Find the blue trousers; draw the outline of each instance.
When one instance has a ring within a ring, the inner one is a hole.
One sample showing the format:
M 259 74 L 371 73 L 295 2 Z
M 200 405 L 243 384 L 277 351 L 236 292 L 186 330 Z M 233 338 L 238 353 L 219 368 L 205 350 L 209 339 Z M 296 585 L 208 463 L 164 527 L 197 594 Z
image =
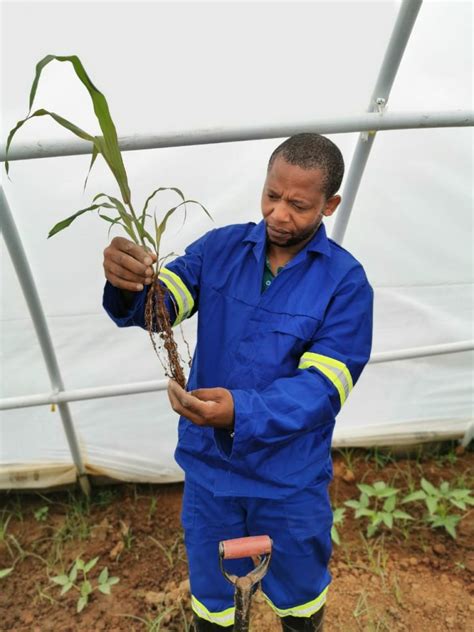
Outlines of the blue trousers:
M 216 497 L 208 490 L 187 478 L 185 483 L 181 518 L 184 531 L 188 559 L 193 610 L 200 617 L 223 626 L 231 626 L 234 621 L 233 587 L 222 575 L 219 564 L 218 541 L 253 535 L 269 535 L 273 541 L 273 551 L 269 569 L 261 584 L 263 594 L 278 616 L 291 616 L 308 617 L 320 609 L 325 602 L 327 589 L 331 580 L 328 564 L 332 550 L 330 532 L 332 524 L 332 514 L 326 482 L 311 487 L 282 500 L 240 497 Z M 224 561 L 226 570 L 238 576 L 246 575 L 254 567 L 251 558 Z

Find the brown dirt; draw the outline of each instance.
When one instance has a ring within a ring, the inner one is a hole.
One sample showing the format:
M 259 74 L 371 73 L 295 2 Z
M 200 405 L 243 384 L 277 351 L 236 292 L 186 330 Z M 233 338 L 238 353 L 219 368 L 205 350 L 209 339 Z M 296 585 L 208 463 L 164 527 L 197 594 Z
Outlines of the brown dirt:
M 78 492 L 57 492 L 53 494 L 5 494 L 0 497 L 0 525 L 10 517 L 4 538 L 0 538 L 0 569 L 15 565 L 14 571 L 0 582 L 0 631 L 33 632 L 92 632 L 187 631 L 191 615 L 189 603 L 186 560 L 179 519 L 183 486 L 177 484 L 163 486 L 125 485 L 96 488 L 89 506 Z M 469 511 L 457 527 L 458 537 L 455 541 L 442 530 L 431 530 L 418 519 L 405 531 L 394 528 L 367 540 L 360 520 L 356 521 L 348 508 L 344 524 L 339 529 L 341 545 L 335 546 L 331 566 L 333 578 L 328 597 L 326 632 L 379 631 L 444 631 L 466 632 L 471 629 L 474 611 L 474 511 Z M 443 479 L 472 488 L 474 457 L 472 453 L 456 456 L 453 451 L 443 457 L 412 460 L 402 459 L 385 461 L 382 455 L 348 450 L 344 456 L 334 453 L 334 479 L 330 489 L 334 506 L 341 506 L 346 499 L 358 497 L 357 483 L 382 480 L 408 491 L 410 481 L 417 484 L 422 475 L 437 485 Z M 93 583 L 104 566 L 121 579 L 108 596 L 95 591 L 88 606 L 78 615 L 75 611 L 77 596 L 73 590 L 61 597 L 60 589 L 48 579 L 69 568 L 78 555 L 86 561 L 99 556 L 99 562 L 91 573 Z M 275 632 L 281 628 L 258 593 L 253 600 L 251 631 Z M 36 519 L 33 513 L 45 505 L 49 508 L 44 521 Z M 423 511 L 418 513 L 410 506 L 409 511 L 421 519 Z
M 180 363 L 180 359 L 177 345 L 172 328 L 168 311 L 165 304 L 165 293 L 162 285 L 158 280 L 158 273 L 156 273 L 150 286 L 147 293 L 145 309 L 145 322 L 153 347 L 165 370 L 165 375 L 173 379 L 184 389 L 186 382 L 183 369 Z M 164 363 L 160 353 L 160 344 L 157 345 L 155 341 L 155 334 L 160 339 L 165 351 Z

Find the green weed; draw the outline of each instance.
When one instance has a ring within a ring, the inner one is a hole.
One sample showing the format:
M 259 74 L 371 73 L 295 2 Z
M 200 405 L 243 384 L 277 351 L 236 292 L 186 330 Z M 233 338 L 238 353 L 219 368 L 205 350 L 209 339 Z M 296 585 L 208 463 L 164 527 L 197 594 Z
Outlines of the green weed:
M 347 506 L 355 510 L 355 518 L 365 517 L 368 518 L 367 534 L 370 538 L 383 524 L 391 530 L 395 520 L 413 520 L 413 517 L 397 508 L 397 500 L 396 496 L 400 490 L 396 488 L 388 486 L 384 481 L 377 481 L 373 485 L 363 484 L 356 485 L 361 492 L 359 500 L 350 500 L 343 503 Z
M 439 487 L 436 487 L 426 479 L 421 478 L 421 488 L 407 495 L 401 502 L 406 503 L 418 501 L 424 501 L 429 513 L 425 516 L 424 520 L 434 528 L 442 527 L 454 540 L 456 537 L 456 527 L 462 516 L 450 512 L 452 506 L 465 511 L 469 505 L 474 505 L 474 499 L 467 488 L 453 488 L 448 481 L 442 481 Z
M 345 509 L 340 507 L 333 509 L 333 523 L 331 529 L 331 539 L 335 544 L 340 545 L 340 537 L 337 528 L 338 525 L 342 526 L 344 519 Z
M 108 568 L 104 567 L 99 576 L 96 586 L 93 585 L 86 575 L 98 564 L 99 556 L 86 563 L 78 557 L 68 574 L 61 574 L 50 579 L 61 588 L 60 596 L 64 595 L 73 588 L 79 592 L 79 596 L 76 607 L 76 612 L 79 613 L 86 607 L 89 601 L 89 597 L 95 589 L 106 595 L 110 595 L 112 586 L 116 584 L 120 581 L 118 577 L 113 577 L 109 576 Z M 82 573 L 82 577 L 78 579 L 78 573 Z

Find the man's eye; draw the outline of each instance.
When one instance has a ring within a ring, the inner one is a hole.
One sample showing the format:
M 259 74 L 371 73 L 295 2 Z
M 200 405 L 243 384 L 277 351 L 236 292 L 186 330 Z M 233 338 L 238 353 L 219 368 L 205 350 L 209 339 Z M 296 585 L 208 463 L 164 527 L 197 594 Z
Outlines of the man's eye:
M 276 199 L 277 196 L 275 194 L 271 193 L 267 193 L 267 196 L 271 199 Z

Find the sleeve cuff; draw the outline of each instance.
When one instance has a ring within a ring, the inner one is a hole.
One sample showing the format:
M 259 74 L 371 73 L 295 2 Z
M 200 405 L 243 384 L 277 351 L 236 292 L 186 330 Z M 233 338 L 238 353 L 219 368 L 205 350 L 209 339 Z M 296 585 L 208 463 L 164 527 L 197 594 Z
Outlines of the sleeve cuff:
M 129 324 L 139 324 L 131 321 L 133 321 L 133 316 L 144 303 L 147 288 L 145 287 L 141 292 L 137 292 L 133 302 L 127 306 L 124 300 L 122 292 L 107 281 L 106 282 L 103 294 L 103 306 L 105 310 L 118 326 L 123 326 Z

